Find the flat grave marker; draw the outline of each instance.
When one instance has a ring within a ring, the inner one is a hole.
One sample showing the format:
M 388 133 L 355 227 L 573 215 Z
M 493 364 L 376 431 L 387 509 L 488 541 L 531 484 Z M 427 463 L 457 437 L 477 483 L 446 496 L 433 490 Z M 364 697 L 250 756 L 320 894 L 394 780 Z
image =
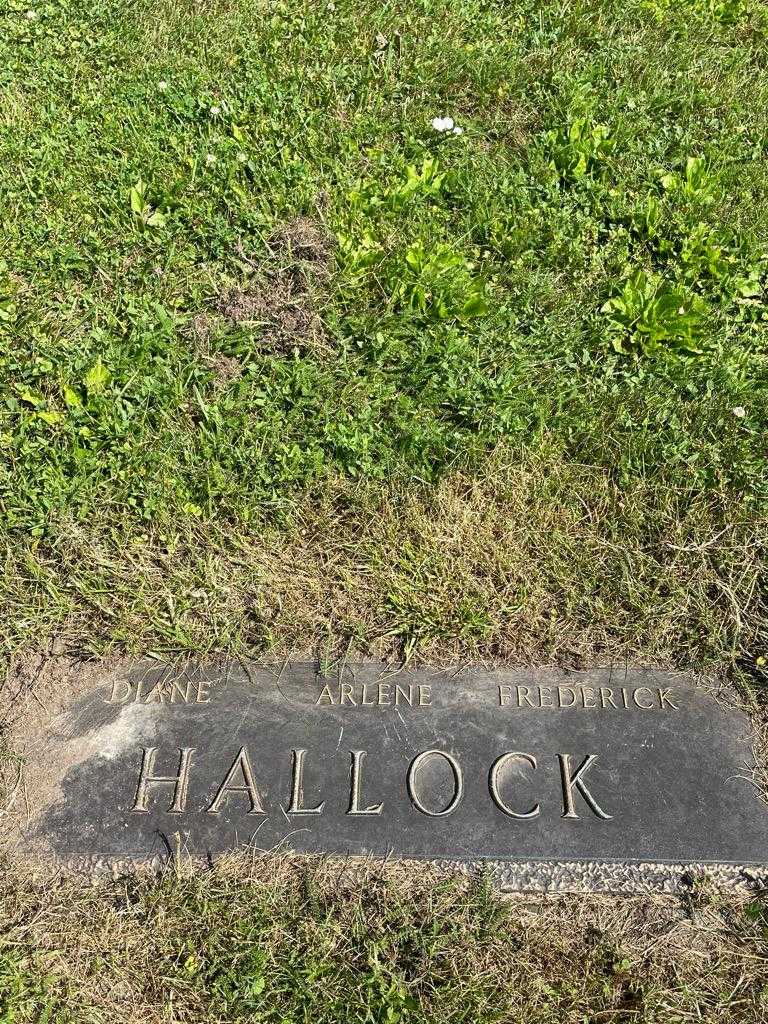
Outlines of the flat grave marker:
M 740 711 L 725 706 L 681 674 L 640 671 L 396 671 L 379 664 L 353 665 L 325 677 L 307 663 L 268 669 L 239 664 L 169 666 L 146 662 L 108 673 L 92 691 L 76 699 L 50 725 L 29 756 L 30 781 L 44 767 L 40 807 L 25 826 L 18 850 L 33 849 L 83 871 L 161 862 L 177 849 L 205 860 L 238 848 L 401 858 L 487 872 L 506 889 L 674 891 L 705 872 L 715 883 L 758 887 L 768 882 L 768 808 L 755 778 L 750 722 Z

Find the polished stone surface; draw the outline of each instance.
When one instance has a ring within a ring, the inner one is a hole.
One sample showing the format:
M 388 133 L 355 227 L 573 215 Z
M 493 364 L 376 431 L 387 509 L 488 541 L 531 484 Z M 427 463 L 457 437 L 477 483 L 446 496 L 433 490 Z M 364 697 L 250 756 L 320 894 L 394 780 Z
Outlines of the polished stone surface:
M 161 858 L 174 849 L 207 858 L 246 844 L 260 851 L 279 849 L 493 865 L 496 875 L 511 888 L 659 888 L 701 865 L 726 879 L 759 878 L 768 858 L 768 810 L 751 773 L 753 754 L 748 720 L 678 674 L 613 671 L 393 671 L 377 664 L 349 667 L 322 677 L 313 665 L 297 664 L 270 669 L 229 664 L 172 668 L 145 661 L 129 671 L 117 670 L 57 719 L 38 751 L 57 787 L 25 833 L 65 862 L 131 863 Z

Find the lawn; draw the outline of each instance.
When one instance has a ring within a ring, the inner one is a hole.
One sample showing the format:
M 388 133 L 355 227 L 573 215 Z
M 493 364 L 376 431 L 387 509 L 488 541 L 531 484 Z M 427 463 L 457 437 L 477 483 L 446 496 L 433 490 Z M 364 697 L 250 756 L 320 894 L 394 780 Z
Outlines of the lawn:
M 9 917 L 0 941 L 0 1019 L 15 1024 L 355 1024 L 717 1024 L 764 1024 L 768 1010 L 767 915 L 765 905 L 694 890 L 682 905 L 645 897 L 580 899 L 527 897 L 502 902 L 484 886 L 371 867 L 348 880 L 331 864 L 273 859 L 259 865 L 233 864 L 203 876 L 181 869 L 155 884 L 144 878 L 92 886 L 59 879 L 47 886 L 14 879 L 11 885 L 0 878 L 0 903 Z
M 766 650 L 764 555 L 766 539 L 768 78 L 762 65 L 768 20 L 760 3 L 706 0 L 570 4 L 428 0 L 413 2 L 48 2 L 36 7 L 9 0 L 0 15 L 0 332 L 0 507 L 5 553 L 2 630 L 5 652 L 53 643 L 71 650 L 268 651 L 393 647 L 407 652 L 547 661 L 611 656 L 723 666 L 738 659 L 753 669 Z
M 705 670 L 749 685 L 763 704 L 768 654 L 768 11 L 759 0 L 390 0 L 2 0 L 0 37 L 0 664 L 35 656 L 218 652 L 247 657 L 367 655 L 583 666 L 617 659 Z M 364 891 L 311 882 L 297 869 L 272 879 L 172 874 L 164 882 L 47 889 L 14 874 L 0 880 L 0 1022 L 140 1021 L 605 1022 L 761 1021 L 766 1013 L 765 907 L 693 893 L 684 907 L 645 900 L 500 903 L 481 891 L 373 880 Z

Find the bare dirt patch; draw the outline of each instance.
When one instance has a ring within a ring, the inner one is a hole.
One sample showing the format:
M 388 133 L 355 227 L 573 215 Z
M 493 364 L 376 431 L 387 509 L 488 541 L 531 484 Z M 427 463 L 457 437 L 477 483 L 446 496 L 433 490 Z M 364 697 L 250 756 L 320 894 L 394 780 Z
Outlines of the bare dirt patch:
M 295 278 L 290 274 L 278 273 L 270 278 L 263 286 L 244 290 L 237 289 L 226 293 L 217 309 L 229 322 L 259 328 L 258 344 L 260 351 L 275 355 L 289 355 L 295 350 L 324 349 L 322 322 L 310 304 L 307 291 L 295 292 Z
M 314 221 L 306 217 L 297 217 L 281 226 L 273 235 L 270 241 L 271 248 L 285 258 L 293 259 L 304 272 L 308 270 L 323 279 L 329 276 L 333 252 L 333 242 L 329 235 Z
M 241 377 L 243 369 L 242 365 L 237 358 L 220 353 L 214 353 L 209 360 L 210 364 L 220 388 L 224 388 Z
M 257 279 L 244 287 L 233 288 L 222 295 L 217 305 L 217 312 L 230 323 L 258 329 L 258 346 L 263 352 L 278 355 L 289 355 L 295 351 L 330 352 L 332 348 L 325 334 L 318 308 L 320 289 L 330 278 L 333 249 L 331 238 L 313 221 L 303 216 L 282 225 L 270 239 L 269 246 L 276 268 L 267 270 L 261 265 L 253 263 Z M 251 263 L 242 249 L 240 256 Z
M 10 849 L 39 809 L 55 801 L 67 768 L 83 759 L 87 751 L 79 751 L 76 745 L 68 744 L 60 728 L 62 714 L 77 699 L 104 682 L 119 663 L 118 659 L 91 662 L 40 653 L 14 658 L 4 679 L 0 679 L 0 851 Z

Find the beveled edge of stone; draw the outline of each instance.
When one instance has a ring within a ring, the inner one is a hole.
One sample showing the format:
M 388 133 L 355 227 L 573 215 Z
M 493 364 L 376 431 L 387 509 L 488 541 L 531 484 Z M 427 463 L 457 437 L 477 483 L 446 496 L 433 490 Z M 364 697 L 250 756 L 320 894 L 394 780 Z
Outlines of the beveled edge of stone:
M 423 873 L 485 877 L 501 892 L 518 893 L 606 893 L 683 895 L 702 885 L 725 891 L 749 893 L 768 889 L 768 865 L 747 865 L 720 863 L 577 861 L 421 860 L 365 856 L 321 854 L 323 861 L 336 863 L 349 878 L 370 871 L 372 865 L 394 865 L 408 863 L 413 870 L 423 869 Z M 83 854 L 57 860 L 59 869 L 75 874 L 116 879 L 139 872 L 158 873 L 173 865 L 173 859 L 167 855 L 148 858 L 113 857 L 94 854 Z M 212 861 L 190 856 L 187 863 L 211 868 Z

